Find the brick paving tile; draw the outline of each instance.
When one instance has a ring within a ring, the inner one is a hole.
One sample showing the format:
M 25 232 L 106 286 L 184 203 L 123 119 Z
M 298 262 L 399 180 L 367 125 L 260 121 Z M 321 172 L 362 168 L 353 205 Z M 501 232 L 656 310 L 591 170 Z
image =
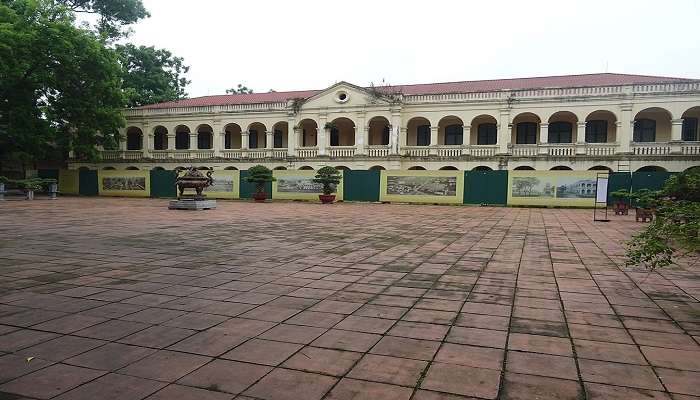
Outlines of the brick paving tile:
M 681 371 L 663 368 L 656 368 L 655 370 L 663 383 L 668 389 L 672 393 L 700 396 L 700 387 L 697 382 L 700 382 L 700 373 L 688 371 Z
M 254 385 L 245 391 L 244 395 L 270 400 L 296 400 L 300 399 L 311 400 L 317 400 L 322 398 L 331 388 L 337 382 L 336 378 L 312 373 L 297 371 L 287 369 L 277 368 L 264 377 Z
M 0 383 L 3 383 L 21 376 L 46 367 L 54 363 L 53 362 L 39 358 L 35 358 L 28 362 L 27 361 L 27 357 L 20 356 L 13 354 L 0 355 Z
M 113 371 L 122 368 L 155 352 L 157 350 L 136 346 L 132 346 L 116 343 L 108 343 L 106 345 L 65 360 L 65 363 L 78 366 L 107 371 Z
M 0 386 L 0 392 L 7 392 L 23 396 L 32 397 L 42 399 L 48 399 L 58 395 L 84 383 L 92 380 L 104 374 L 104 372 L 61 364 L 56 364 L 37 371 L 8 382 Z
M 407 400 L 411 397 L 412 389 L 383 383 L 361 381 L 347 378 L 344 378 L 337 384 L 325 398 L 327 400 L 376 400 L 380 399 L 385 400 Z
M 168 382 L 172 382 L 200 367 L 208 362 L 210 358 L 202 356 L 164 350 L 160 350 L 155 353 L 132 364 L 118 371 L 119 373 L 129 375 Z
M 33 239 L 31 247 L 10 240 L 0 250 L 0 385 L 18 385 L 56 395 L 90 397 L 99 385 L 125 397 L 262 399 L 256 395 L 240 394 L 253 385 L 267 397 L 285 395 L 255 383 L 276 367 L 279 381 L 339 381 L 331 393 L 317 393 L 328 398 L 446 400 L 495 397 L 500 383 L 500 399 L 575 398 L 584 385 L 589 399 L 636 398 L 698 400 L 700 320 L 697 313 L 700 273 L 684 264 L 653 271 L 622 266 L 625 240 L 645 225 L 622 215 L 603 225 L 591 222 L 589 210 L 557 209 L 383 205 L 341 203 L 329 208 L 299 202 L 273 202 L 261 207 L 253 203 L 221 201 L 217 209 L 195 214 L 169 211 L 164 199 L 62 197 L 56 202 L 7 202 L 0 216 L 0 234 Z M 122 379 L 158 385 L 152 393 L 120 391 Z M 41 371 L 76 370 L 75 376 L 61 377 L 58 391 L 40 381 L 56 380 Z M 392 375 L 395 363 L 422 366 L 426 375 L 415 381 L 411 367 Z M 195 226 L 199 233 L 182 242 L 183 227 Z M 115 372 L 91 383 L 94 370 Z M 579 363 L 581 384 L 571 366 L 574 359 Z M 176 354 L 178 360 L 157 359 L 164 354 Z M 333 235 L 318 235 L 328 229 L 331 216 Z M 506 362 L 501 382 L 495 376 Z M 209 359 L 223 356 L 241 360 Z M 182 384 L 170 383 L 184 375 Z
M 446 339 L 447 342 L 480 346 L 499 348 L 505 348 L 506 344 L 506 332 L 502 331 L 463 327 L 453 327 L 450 331 Z
M 125 399 L 136 400 L 142 399 L 157 391 L 166 385 L 165 383 L 129 376 L 111 373 L 63 394 L 55 399 L 60 400 L 90 400 L 94 399 L 107 400 L 121 400 Z
M 256 339 L 252 339 L 224 354 L 221 358 L 234 360 L 275 366 L 281 363 L 304 346 L 298 344 L 273 341 Z
M 60 361 L 78 354 L 88 351 L 104 344 L 104 341 L 73 336 L 66 335 L 55 339 L 50 340 L 22 350 L 16 353 L 28 357 L 34 357 L 52 361 Z
M 271 367 L 233 361 L 221 360 L 216 359 L 211 362 L 180 379 L 178 383 L 185 385 L 194 386 L 210 390 L 213 390 L 236 394 L 240 393 L 271 371 Z
M 313 346 L 360 352 L 366 352 L 382 337 L 378 335 L 358 332 L 347 331 L 335 329 L 330 329 L 310 344 Z
M 587 382 L 591 382 L 616 385 L 624 386 L 628 387 L 663 391 L 663 388 L 651 367 L 616 363 L 601 361 L 583 359 L 579 359 L 579 366 L 582 379 Z
M 617 343 L 612 343 L 574 339 L 574 344 L 579 358 L 583 358 L 606 361 L 643 365 L 648 365 L 642 354 L 637 346 Z
M 501 370 L 505 351 L 501 349 L 499 349 L 471 346 L 448 343 L 444 343 L 438 352 L 435 357 L 435 361 L 438 362 L 490 369 Z
M 670 396 L 664 392 L 633 388 L 629 388 L 617 386 L 605 385 L 590 383 L 584 383 L 585 390 L 588 400 L 627 400 L 634 399 L 657 400 L 671 400 Z
M 133 345 L 157 348 L 164 348 L 169 346 L 196 333 L 194 330 L 184 329 L 158 325 L 155 325 L 122 338 L 118 340 L 119 342 Z
M 506 372 L 503 383 L 503 387 L 500 399 L 505 400 L 579 400 L 583 397 L 579 383 L 575 381 L 546 377 Z
M 152 395 L 147 398 L 149 400 L 230 400 L 234 398 L 232 394 L 220 392 L 212 390 L 202 389 L 186 386 L 174 384 L 171 384 Z
M 568 357 L 544 354 L 509 351 L 507 357 L 506 370 L 510 372 L 535 375 L 557 378 L 577 380 L 578 375 L 575 363 L 573 358 Z
M 366 354 L 353 368 L 347 376 L 351 378 L 387 383 L 404 386 L 415 386 L 428 363 L 424 361 L 415 360 L 370 354 Z
M 438 350 L 440 343 L 436 341 L 387 336 L 383 336 L 379 341 L 369 352 L 375 354 L 387 355 L 405 358 L 430 361 Z
M 362 353 L 312 347 L 307 346 L 299 351 L 286 361 L 284 362 L 283 366 L 288 368 L 337 376 L 345 375 L 356 362 L 362 357 Z
M 495 399 L 499 389 L 500 375 L 500 371 L 451 364 L 439 363 L 432 363 L 429 368 L 424 380 L 422 381 L 421 388 L 431 390 L 467 396 L 471 396 L 489 399 Z

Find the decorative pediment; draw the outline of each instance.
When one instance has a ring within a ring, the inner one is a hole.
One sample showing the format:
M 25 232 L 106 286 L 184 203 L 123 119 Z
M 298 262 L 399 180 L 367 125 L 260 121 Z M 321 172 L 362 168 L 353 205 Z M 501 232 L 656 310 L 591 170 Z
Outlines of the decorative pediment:
M 388 104 L 386 100 L 373 94 L 372 92 L 364 88 L 342 81 L 335 84 L 311 97 L 304 102 L 303 108 L 330 108 L 363 106 L 369 104 Z

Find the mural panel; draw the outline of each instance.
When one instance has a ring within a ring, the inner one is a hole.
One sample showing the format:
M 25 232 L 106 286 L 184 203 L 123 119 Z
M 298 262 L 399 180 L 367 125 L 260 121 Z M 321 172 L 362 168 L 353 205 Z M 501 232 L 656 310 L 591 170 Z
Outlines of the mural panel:
M 104 196 L 119 196 L 142 197 L 150 197 L 150 172 L 138 170 L 100 170 L 98 173 L 98 185 L 99 195 Z
M 513 205 L 569 206 L 577 206 L 594 207 L 596 192 L 596 181 L 597 171 L 509 171 L 508 204 Z
M 318 200 L 318 195 L 322 193 L 323 185 L 313 182 L 316 172 L 312 170 L 274 170 L 273 175 L 277 180 L 272 183 L 272 199 L 278 199 L 301 200 Z M 341 180 L 335 191 L 336 200 L 343 200 L 343 181 Z
M 208 198 L 235 199 L 239 198 L 240 178 L 240 171 L 236 170 L 215 170 L 212 176 L 213 180 L 213 184 L 206 188 L 203 192 Z M 201 171 L 204 173 L 207 171 Z
M 381 180 L 380 201 L 428 203 L 462 203 L 464 188 L 464 171 L 443 171 L 391 170 L 389 171 L 381 171 Z

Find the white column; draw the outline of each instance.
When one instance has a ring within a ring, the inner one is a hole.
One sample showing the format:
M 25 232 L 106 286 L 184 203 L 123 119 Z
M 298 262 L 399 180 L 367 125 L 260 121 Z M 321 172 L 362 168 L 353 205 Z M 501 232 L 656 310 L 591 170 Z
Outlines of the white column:
M 293 127 L 289 131 L 287 141 L 288 139 L 288 156 L 296 156 L 296 150 L 297 144 L 299 140 L 300 135 L 303 134 L 302 128 L 296 128 L 291 125 L 289 125 Z
M 360 155 L 364 155 L 366 152 L 366 148 L 369 144 L 369 128 L 366 124 L 366 119 L 364 113 L 358 113 L 356 116 L 355 138 L 356 154 Z
M 272 150 L 274 147 L 274 127 L 273 130 L 270 130 L 266 131 L 266 145 L 265 147 L 267 151 L 266 150 L 266 155 L 269 157 L 273 156 L 272 155 Z
M 393 110 L 392 115 L 390 135 L 389 141 L 390 149 L 390 154 L 395 155 L 399 154 L 399 143 L 400 137 L 401 123 L 402 123 L 400 110 Z
M 407 127 L 401 127 L 400 130 L 399 141 L 399 145 L 397 150 L 397 154 L 403 154 L 403 148 L 407 146 Z
M 511 140 L 512 132 L 512 128 L 509 122 L 510 110 L 506 109 L 501 109 L 499 115 L 499 121 L 497 125 L 497 134 L 498 154 L 508 154 L 509 151 L 508 146 Z
M 431 155 L 435 155 L 437 154 L 437 150 L 436 146 L 438 145 L 438 135 L 439 127 L 437 126 L 431 126 L 430 128 L 431 132 L 430 143 L 430 147 L 429 151 Z
M 576 154 L 586 154 L 586 143 L 585 138 L 586 122 L 584 121 L 582 122 L 578 122 L 577 125 L 576 149 Z
M 174 133 L 170 133 L 170 130 L 169 133 L 167 135 L 167 149 L 170 150 L 175 150 L 176 134 Z
M 327 146 L 326 141 L 326 136 L 330 134 L 325 127 L 327 120 L 326 116 L 322 115 L 319 119 L 319 124 L 317 128 L 316 140 L 318 149 L 318 155 L 325 155 Z
M 671 148 L 671 153 L 676 154 L 682 154 L 682 131 L 683 119 L 675 119 L 671 121 L 671 143 L 670 141 Z
M 463 125 L 463 145 L 468 147 L 471 143 L 471 126 L 469 125 Z
M 620 117 L 617 123 L 617 128 L 616 133 L 619 146 L 617 149 L 617 153 L 630 153 L 631 151 L 630 144 L 633 138 L 634 121 L 632 113 L 632 104 L 623 104 L 621 107 Z
M 247 152 L 249 147 L 249 133 L 246 129 L 241 132 L 241 146 L 242 154 L 243 158 L 248 156 Z
M 152 133 L 148 133 L 144 139 L 144 144 L 142 150 L 144 159 L 145 157 L 146 159 L 149 155 L 150 150 L 154 150 L 154 134 Z
M 539 140 L 539 144 L 542 145 L 546 145 L 548 142 L 548 123 L 540 123 Z M 548 153 L 548 149 L 544 146 L 540 146 L 538 150 L 538 154 L 546 154 Z

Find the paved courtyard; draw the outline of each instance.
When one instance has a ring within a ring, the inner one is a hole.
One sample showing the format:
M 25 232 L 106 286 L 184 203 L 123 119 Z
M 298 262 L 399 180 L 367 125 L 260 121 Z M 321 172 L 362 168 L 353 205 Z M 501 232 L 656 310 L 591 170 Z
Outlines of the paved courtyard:
M 167 211 L 166 200 L 88 198 L 63 198 L 57 201 L 7 201 L 0 204 L 0 399 L 86 399 L 215 400 L 234 399 L 297 400 L 618 399 L 700 399 L 700 267 L 670 269 L 655 273 L 621 268 L 624 239 L 643 226 L 630 217 L 613 217 L 612 223 L 593 223 L 591 210 L 392 205 L 220 202 L 217 210 L 201 212 Z

